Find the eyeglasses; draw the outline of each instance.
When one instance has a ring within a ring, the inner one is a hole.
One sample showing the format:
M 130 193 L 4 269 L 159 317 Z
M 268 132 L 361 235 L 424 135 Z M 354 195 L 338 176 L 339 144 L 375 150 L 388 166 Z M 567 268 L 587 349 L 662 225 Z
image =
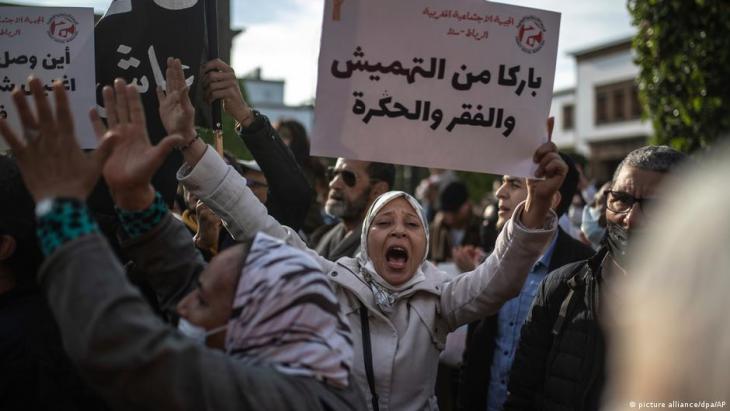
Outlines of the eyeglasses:
M 631 211 L 634 205 L 638 203 L 641 207 L 642 212 L 645 212 L 647 204 L 650 205 L 654 199 L 650 198 L 637 198 L 625 192 L 609 190 L 606 205 L 608 210 L 620 214 L 625 214 Z
M 341 176 L 344 183 L 349 187 L 354 187 L 357 181 L 357 177 L 355 173 L 351 171 L 347 170 L 335 170 L 334 167 L 329 167 L 327 171 L 327 177 L 330 182 L 336 178 L 337 176 Z

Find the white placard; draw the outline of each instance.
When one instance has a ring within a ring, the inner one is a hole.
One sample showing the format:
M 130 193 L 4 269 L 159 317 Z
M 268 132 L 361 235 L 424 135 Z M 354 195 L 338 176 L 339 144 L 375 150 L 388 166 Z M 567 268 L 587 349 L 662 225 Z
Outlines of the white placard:
M 560 21 L 560 13 L 477 0 L 326 0 L 320 55 L 312 151 L 316 155 L 430 167 L 526 176 L 532 175 L 536 167 L 532 160 L 535 149 L 547 140 L 546 123 L 552 96 Z
M 87 114 L 89 109 L 96 106 L 95 89 L 95 61 L 94 57 L 93 8 L 21 7 L 0 7 L 0 116 L 6 117 L 12 128 L 20 133 L 21 127 L 17 112 L 11 98 L 11 93 L 16 86 L 30 93 L 27 83 L 28 76 L 32 74 L 42 80 L 49 91 L 54 80 L 63 81 L 70 101 L 77 137 L 82 148 L 96 148 L 97 142 Z M 0 138 L 0 150 L 7 148 Z M 30 99 L 30 105 L 34 106 Z

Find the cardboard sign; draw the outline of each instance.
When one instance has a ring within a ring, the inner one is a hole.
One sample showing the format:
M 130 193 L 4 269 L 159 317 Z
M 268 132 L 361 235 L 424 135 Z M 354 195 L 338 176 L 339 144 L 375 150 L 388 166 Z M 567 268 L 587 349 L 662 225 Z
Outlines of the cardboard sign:
M 552 97 L 560 19 L 559 13 L 477 0 L 326 0 L 320 55 L 312 153 L 316 155 L 430 167 L 531 177 L 536 167 L 532 160 L 535 149 L 547 140 L 546 122 Z
M 81 148 L 96 148 L 97 142 L 88 115 L 89 109 L 96 106 L 95 91 L 93 16 L 93 8 L 19 7 L 0 7 L 0 116 L 7 119 L 13 129 L 22 135 L 22 129 L 19 118 L 11 97 L 11 92 L 17 87 L 30 95 L 27 79 L 31 74 L 43 81 L 47 90 L 51 91 L 51 85 L 54 80 L 62 81 L 67 91 L 74 120 L 76 134 Z M 0 149 L 6 149 L 4 142 L 0 138 Z

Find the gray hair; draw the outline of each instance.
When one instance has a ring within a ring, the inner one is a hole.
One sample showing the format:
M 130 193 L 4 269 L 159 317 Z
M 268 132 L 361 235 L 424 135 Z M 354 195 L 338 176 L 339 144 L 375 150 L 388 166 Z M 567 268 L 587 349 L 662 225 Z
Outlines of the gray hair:
M 686 158 L 685 154 L 665 145 L 657 146 L 645 146 L 632 151 L 623 159 L 616 169 L 612 179 L 615 181 L 624 166 L 630 166 L 644 170 L 662 173 L 666 173 L 673 169 L 678 165 Z
M 696 400 L 730 400 L 730 386 L 726 383 L 730 378 L 730 329 L 727 318 L 730 307 L 727 291 L 730 286 L 730 254 L 726 251 L 730 239 L 730 215 L 727 211 L 730 191 L 717 189 L 725 185 L 730 171 L 730 144 L 723 147 L 713 147 L 714 155 L 689 169 L 686 164 L 668 183 L 670 190 L 637 246 L 636 258 L 629 267 L 630 275 L 624 276 L 615 284 L 614 297 L 606 305 L 606 334 L 610 341 L 608 354 L 610 371 L 605 399 L 609 405 L 605 410 L 625 410 L 629 400 L 675 399 L 685 401 Z

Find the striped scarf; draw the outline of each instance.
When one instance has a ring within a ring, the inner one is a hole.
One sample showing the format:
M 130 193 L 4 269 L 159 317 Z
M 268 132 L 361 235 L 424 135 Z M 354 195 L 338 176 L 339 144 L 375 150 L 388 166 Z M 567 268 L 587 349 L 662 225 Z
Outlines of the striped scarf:
M 318 263 L 305 253 L 265 234 L 259 233 L 255 237 L 242 271 L 234 299 L 232 315 L 228 325 L 225 347 L 228 354 L 249 363 L 268 364 L 285 374 L 312 377 L 338 387 L 346 387 L 353 360 L 352 340 L 348 323 L 341 311 L 336 297 Z

